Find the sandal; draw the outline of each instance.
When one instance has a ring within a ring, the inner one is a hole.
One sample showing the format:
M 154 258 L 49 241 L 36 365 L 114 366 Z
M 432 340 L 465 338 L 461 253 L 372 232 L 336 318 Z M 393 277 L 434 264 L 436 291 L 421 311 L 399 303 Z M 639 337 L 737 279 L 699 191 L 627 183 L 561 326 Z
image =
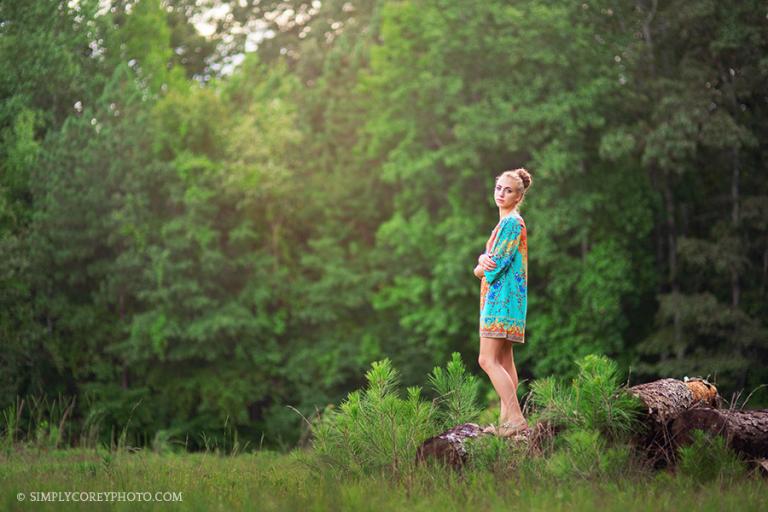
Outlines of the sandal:
M 500 425 L 498 429 L 506 431 L 500 434 L 498 430 L 494 429 L 496 434 L 502 437 L 512 437 L 530 429 L 527 422 L 524 418 L 522 421 L 512 425 L 512 422 L 506 422 Z
M 489 425 L 483 428 L 482 428 L 481 432 L 483 433 L 490 434 L 494 434 L 494 436 L 497 432 L 497 429 L 495 425 L 496 424 L 489 424 Z

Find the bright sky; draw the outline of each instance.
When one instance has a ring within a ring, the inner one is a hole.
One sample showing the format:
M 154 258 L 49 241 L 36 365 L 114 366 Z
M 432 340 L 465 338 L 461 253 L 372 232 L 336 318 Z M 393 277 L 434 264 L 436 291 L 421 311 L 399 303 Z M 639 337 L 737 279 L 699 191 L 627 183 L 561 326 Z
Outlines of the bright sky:
M 214 20 L 222 18 L 231 10 L 227 4 L 221 4 L 209 10 L 201 16 L 197 16 L 192 19 L 194 25 L 200 34 L 207 37 L 214 33 L 215 28 L 215 24 L 207 22 L 209 20 Z
M 214 33 L 217 20 L 222 19 L 230 13 L 230 6 L 226 4 L 220 4 L 191 19 L 192 23 L 200 34 L 207 37 Z M 245 53 L 256 51 L 258 45 L 263 39 L 273 37 L 273 31 L 267 29 L 267 24 L 263 19 L 251 20 L 246 26 L 235 28 L 240 33 L 247 33 L 244 47 Z M 313 0 L 308 12 L 295 13 L 293 9 L 287 9 L 281 12 L 264 13 L 264 17 L 275 22 L 279 26 L 292 21 L 301 24 L 307 21 L 320 10 L 323 3 L 319 0 Z M 226 75 L 231 73 L 244 58 L 244 54 L 234 55 L 229 63 L 225 64 L 219 72 Z M 232 36 L 228 34 L 222 38 L 225 44 L 231 40 Z
M 194 16 L 191 20 L 196 29 L 201 35 L 208 37 L 214 33 L 217 20 L 224 18 L 230 11 L 230 6 L 226 4 L 219 4 L 198 15 Z M 258 45 L 263 39 L 272 37 L 274 34 L 271 30 L 267 30 L 267 23 L 260 19 L 251 21 L 245 26 L 234 29 L 241 33 L 247 33 L 244 49 L 246 53 L 255 51 Z M 244 58 L 244 54 L 234 55 L 229 64 L 225 65 L 220 71 L 224 74 L 230 74 L 234 69 Z M 302 23 L 302 15 L 309 17 L 317 12 L 322 4 L 320 0 L 312 0 L 309 16 L 305 13 L 300 13 L 294 18 L 297 22 Z M 281 25 L 281 17 L 286 22 L 296 14 L 291 8 L 282 12 L 280 16 L 275 13 L 271 19 Z M 110 0 L 100 0 L 100 14 L 106 13 L 110 8 Z M 76 10 L 79 5 L 79 0 L 69 0 L 68 7 Z M 228 34 L 222 37 L 224 43 L 231 41 L 232 36 Z M 130 13 L 130 4 L 126 10 Z M 265 13 L 266 17 L 274 13 Z
M 216 21 L 223 18 L 230 12 L 230 8 L 228 4 L 220 4 L 205 12 L 192 18 L 192 23 L 201 35 L 208 37 L 214 33 Z M 266 30 L 267 24 L 261 20 L 254 20 L 244 27 L 236 29 L 241 33 L 247 33 L 244 49 L 246 53 L 255 51 L 259 43 L 265 38 L 271 37 L 275 34 L 270 30 Z M 226 75 L 231 74 L 237 66 L 241 63 L 245 56 L 243 52 L 233 56 L 230 62 L 221 67 L 220 73 Z M 223 41 L 226 43 L 232 39 L 232 35 L 223 35 Z

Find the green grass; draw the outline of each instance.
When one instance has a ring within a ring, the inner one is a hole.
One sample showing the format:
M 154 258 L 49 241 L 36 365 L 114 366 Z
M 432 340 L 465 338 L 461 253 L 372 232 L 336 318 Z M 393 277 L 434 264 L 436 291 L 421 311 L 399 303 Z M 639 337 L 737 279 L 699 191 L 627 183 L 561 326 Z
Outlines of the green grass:
M 229 456 L 208 453 L 186 454 L 159 454 L 148 451 L 70 450 L 56 451 L 21 450 L 0 457 L 0 510 L 149 510 L 160 509 L 221 511 L 256 510 L 263 511 L 324 510 L 543 510 L 550 511 L 607 510 L 636 511 L 689 510 L 710 511 L 729 510 L 749 511 L 765 510 L 764 499 L 768 486 L 765 479 L 750 476 L 701 484 L 697 480 L 664 472 L 611 479 L 573 479 L 565 481 L 542 478 L 538 463 L 533 460 L 505 470 L 467 469 L 462 475 L 437 466 L 421 467 L 398 478 L 382 474 L 337 479 L 315 468 L 318 463 L 311 452 L 296 450 L 287 454 L 266 451 Z M 70 502 L 34 503 L 16 501 L 17 492 L 52 491 L 172 491 L 182 493 L 183 501 L 158 503 L 123 502 L 81 503 Z
M 758 475 L 726 447 L 722 439 L 696 433 L 692 444 L 680 450 L 676 473 L 652 470 L 641 452 L 636 452 L 627 440 L 642 429 L 636 401 L 620 386 L 616 364 L 603 356 L 589 355 L 576 362 L 580 371 L 569 384 L 550 377 L 532 383 L 529 423 L 545 420 L 563 428 L 557 436 L 542 443 L 534 456 L 523 447 L 491 435 L 467 441 L 468 464 L 458 473 L 438 465 L 414 466 L 415 449 L 427 438 L 458 424 L 498 413 L 479 407 L 477 382 L 455 353 L 445 369 L 436 367 L 428 379 L 431 389 L 424 395 L 419 385 L 400 390 L 398 372 L 387 359 L 373 363 L 366 375 L 367 386 L 349 393 L 338 407 L 330 407 L 307 422 L 311 430 L 311 449 L 298 449 L 286 454 L 253 448 L 239 441 L 236 430 L 229 442 L 204 439 L 205 452 L 188 453 L 186 445 L 166 432 L 157 433 L 149 449 L 132 448 L 126 435 L 127 424 L 103 442 L 96 427 L 80 428 L 79 448 L 61 449 L 71 407 L 66 400 L 17 402 L 0 411 L 0 510 L 257 510 L 262 511 L 323 510 L 533 510 L 554 511 L 602 510 L 639 511 L 680 510 L 763 510 L 768 480 Z M 180 493 L 183 501 L 169 502 L 116 501 L 105 502 L 31 502 L 32 494 L 54 491 L 100 492 Z M 24 493 L 27 499 L 18 502 L 17 493 Z

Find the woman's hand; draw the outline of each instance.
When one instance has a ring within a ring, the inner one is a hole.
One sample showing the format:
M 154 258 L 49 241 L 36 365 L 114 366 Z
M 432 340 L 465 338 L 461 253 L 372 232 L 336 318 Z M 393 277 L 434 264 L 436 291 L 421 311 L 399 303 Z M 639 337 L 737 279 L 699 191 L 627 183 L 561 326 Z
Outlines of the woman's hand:
M 478 265 L 483 271 L 487 270 L 491 270 L 495 269 L 496 265 L 492 258 L 490 258 L 485 252 L 479 256 L 478 261 Z
M 486 254 L 484 253 L 478 257 L 478 264 L 475 268 L 473 272 L 475 276 L 481 279 L 484 277 L 485 270 L 492 270 L 496 267 L 496 263 Z

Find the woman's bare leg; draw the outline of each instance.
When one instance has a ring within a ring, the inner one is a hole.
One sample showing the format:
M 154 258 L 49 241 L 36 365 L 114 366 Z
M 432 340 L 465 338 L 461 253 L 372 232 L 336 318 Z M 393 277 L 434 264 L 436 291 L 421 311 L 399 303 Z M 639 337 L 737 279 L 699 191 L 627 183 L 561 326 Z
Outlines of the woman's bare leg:
M 501 423 L 510 421 L 519 422 L 524 419 L 516 394 L 516 384 L 517 376 L 515 371 L 515 381 L 502 364 L 502 354 L 505 350 L 507 340 L 481 337 L 480 342 L 480 353 L 478 359 L 478 363 L 488 375 L 494 387 L 500 398 L 502 411 L 500 418 Z
M 506 369 L 513 381 L 515 388 L 517 388 L 518 384 L 518 377 L 515 366 L 513 358 L 513 343 L 508 340 L 504 340 L 505 347 L 501 351 L 500 358 L 502 366 Z
M 517 395 L 518 385 L 518 377 L 514 363 L 513 356 L 513 343 L 509 340 L 503 340 L 504 346 L 501 350 L 500 359 L 500 363 L 511 377 L 515 391 L 515 395 Z M 500 418 L 507 418 L 507 408 L 503 402 L 501 402 Z

